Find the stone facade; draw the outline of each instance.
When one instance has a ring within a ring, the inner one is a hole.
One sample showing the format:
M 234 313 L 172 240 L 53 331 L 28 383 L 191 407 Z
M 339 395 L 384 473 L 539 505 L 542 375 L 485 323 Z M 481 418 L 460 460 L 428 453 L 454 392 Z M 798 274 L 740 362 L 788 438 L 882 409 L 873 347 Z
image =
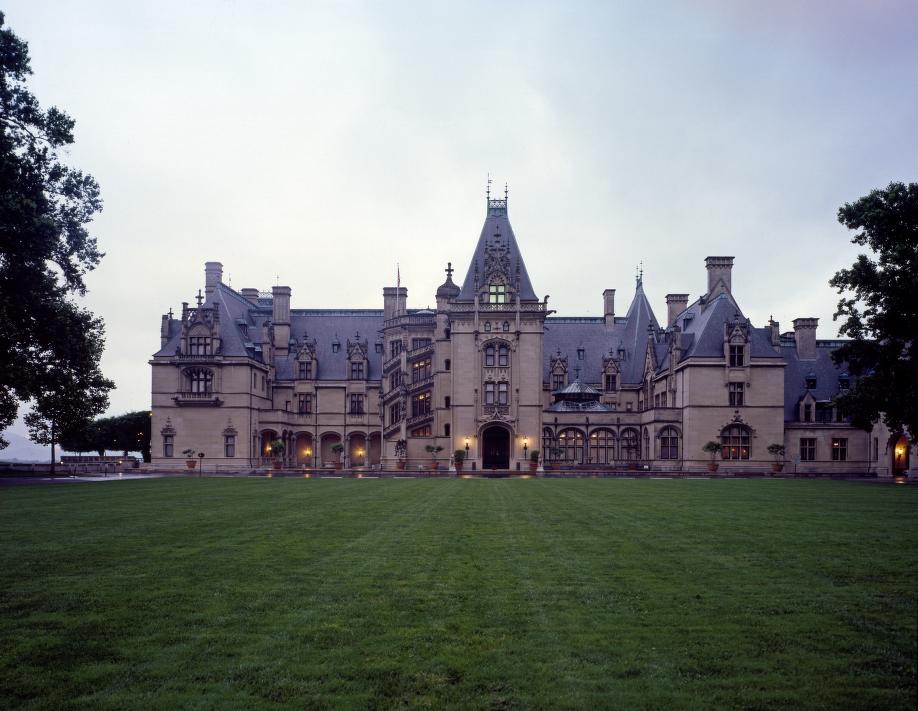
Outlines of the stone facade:
M 436 310 L 409 309 L 405 287 L 384 287 L 382 310 L 291 310 L 291 288 L 233 290 L 222 282 L 222 264 L 207 262 L 204 288 L 193 307 L 183 302 L 180 318 L 170 312 L 161 319 L 161 349 L 152 357 L 153 466 L 183 468 L 185 459 L 203 453 L 207 467 L 236 471 L 260 468 L 274 461 L 287 468 L 447 468 L 462 451 L 465 470 L 528 470 L 534 452 L 543 467 L 597 469 L 706 470 L 711 459 L 701 448 L 710 440 L 723 444 L 715 462 L 723 472 L 770 470 L 775 459 L 768 445 L 785 446 L 785 467 L 798 473 L 891 473 L 915 468 L 908 441 L 879 427 L 869 433 L 851 427 L 833 405 L 833 398 L 851 384 L 848 375 L 830 360 L 837 342 L 815 339 L 816 318 L 795 319 L 793 332 L 781 333 L 777 321 L 755 328 L 732 295 L 732 256 L 707 257 L 707 291 L 692 302 L 683 292 L 666 295 L 666 324 L 658 323 L 638 277 L 626 314 L 616 315 L 614 288 L 603 291 L 603 317 L 558 317 L 534 291 L 508 217 L 507 201 L 488 198 L 485 222 L 461 287 L 452 281 L 452 267 L 436 293 Z

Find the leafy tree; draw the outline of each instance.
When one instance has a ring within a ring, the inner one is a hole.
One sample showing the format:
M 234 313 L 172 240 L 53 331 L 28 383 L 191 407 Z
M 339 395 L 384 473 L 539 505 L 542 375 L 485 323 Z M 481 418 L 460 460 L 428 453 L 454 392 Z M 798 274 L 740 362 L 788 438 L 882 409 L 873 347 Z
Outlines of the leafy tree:
M 62 164 L 58 159 L 60 150 L 73 143 L 74 120 L 54 106 L 44 111 L 24 83 L 31 72 L 27 44 L 4 26 L 4 16 L 0 12 L 0 295 L 0 429 L 0 433 L 14 421 L 20 402 L 34 400 L 30 429 L 37 441 L 55 440 L 64 416 L 93 416 L 106 407 L 105 393 L 114 386 L 98 372 L 104 333 L 102 321 L 72 302 L 72 296 L 85 294 L 84 275 L 98 264 L 102 255 L 85 227 L 102 205 L 97 182 L 90 176 Z M 8 443 L 0 436 L 0 449 Z
M 851 415 L 854 425 L 867 429 L 881 417 L 892 432 L 908 429 L 913 437 L 918 434 L 918 184 L 891 183 L 885 190 L 875 190 L 864 197 L 839 209 L 838 220 L 851 230 L 858 230 L 852 238 L 853 243 L 871 248 L 872 255 L 860 254 L 851 268 L 841 270 L 828 282 L 842 294 L 834 319 L 843 319 L 838 333 L 851 339 L 832 353 L 836 364 L 845 364 L 853 378 L 852 388 L 838 398 L 838 405 Z

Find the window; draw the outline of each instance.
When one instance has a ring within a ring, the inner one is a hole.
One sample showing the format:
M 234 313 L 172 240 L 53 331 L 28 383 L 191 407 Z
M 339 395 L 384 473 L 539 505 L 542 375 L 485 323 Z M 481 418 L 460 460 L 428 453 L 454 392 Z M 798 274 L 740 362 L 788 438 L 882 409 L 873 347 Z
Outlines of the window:
M 614 463 L 615 457 L 615 434 L 611 430 L 605 429 L 597 429 L 590 433 L 589 442 L 589 462 L 596 464 L 610 464 Z
M 491 332 L 491 325 L 490 321 L 486 321 L 484 325 L 484 328 L 485 332 Z
M 495 364 L 495 349 L 493 345 L 490 345 L 485 348 L 485 356 L 484 361 L 486 367 L 493 367 Z
M 170 458 L 174 456 L 174 435 L 170 434 L 166 434 L 162 436 L 163 440 L 163 457 Z
M 426 425 L 422 427 L 412 430 L 410 434 L 413 437 L 432 437 L 432 429 L 430 425 Z
M 660 395 L 661 394 L 657 393 L 654 396 L 654 407 L 659 407 L 660 405 Z
M 816 461 L 816 438 L 801 438 L 799 445 L 800 461 Z
M 634 461 L 639 459 L 639 452 L 638 431 L 632 428 L 627 428 L 621 432 L 621 459 L 628 461 Z
M 631 402 L 627 402 L 626 405 L 626 410 L 627 412 L 631 412 L 633 408 L 633 403 Z
M 504 321 L 502 325 L 502 328 L 503 332 L 509 332 L 510 330 L 510 325 L 509 321 Z
M 425 347 L 431 344 L 431 338 L 412 338 L 412 349 L 416 349 L 420 348 Z
M 577 354 L 578 360 L 584 360 L 585 353 L 585 349 L 582 347 L 578 347 L 577 350 Z
M 451 369 L 451 360 L 449 359 L 445 359 L 444 363 L 444 367 L 445 371 L 450 371 Z
M 722 458 L 729 460 L 748 460 L 750 457 L 750 433 L 748 429 L 740 425 L 732 425 L 721 431 Z
M 812 406 L 809 402 L 803 405 L 803 422 L 812 422 Z
M 498 366 L 505 367 L 509 366 L 509 348 L 504 345 L 500 345 L 498 351 Z
M 379 341 L 378 340 L 375 344 L 375 352 L 380 355 L 383 351 L 383 343 Z
M 431 397 L 430 391 L 412 397 L 412 417 L 427 415 L 430 413 Z
M 300 361 L 298 364 L 298 379 L 311 379 L 312 375 L 312 365 L 311 361 Z
M 253 371 L 252 376 L 252 388 L 254 391 L 257 387 L 257 373 Z
M 300 414 L 312 414 L 312 394 L 299 394 L 297 401 L 297 412 Z
M 542 436 L 542 453 L 543 461 L 554 461 L 556 457 L 553 451 L 555 447 L 555 439 L 552 430 L 549 428 L 544 428 Z
M 229 458 L 235 457 L 235 435 L 231 435 L 227 434 L 229 435 L 224 435 L 224 457 Z
M 495 383 L 491 381 L 485 382 L 485 405 L 493 405 L 495 402 Z
M 444 401 L 444 407 L 448 410 L 451 406 L 451 397 L 449 396 L 445 396 Z
M 848 442 L 847 438 L 832 438 L 832 461 L 847 461 L 847 452 Z
M 390 357 L 393 358 L 397 356 L 401 353 L 402 349 L 402 340 L 396 340 L 391 342 L 390 343 Z
M 582 463 L 584 452 L 584 435 L 580 430 L 569 428 L 560 432 L 558 436 L 558 447 L 561 451 L 560 460 L 571 463 Z
M 209 355 L 211 352 L 211 341 L 210 337 L 202 336 L 193 336 L 188 338 L 189 355 Z
M 337 354 L 340 350 L 340 342 L 336 341 L 332 343 L 332 352 Z
M 744 383 L 729 383 L 729 405 L 732 407 L 739 407 L 744 405 Z
M 556 373 L 552 375 L 552 390 L 555 391 L 562 390 L 565 385 L 565 377 L 563 373 Z
M 817 403 L 815 410 L 815 422 L 823 424 L 828 424 L 832 422 L 833 418 L 833 411 L 831 403 Z
M 390 425 L 394 424 L 400 421 L 401 417 L 400 403 L 397 402 L 390 406 L 389 411 L 389 421 Z
M 191 393 L 202 394 L 210 394 L 212 390 L 213 374 L 211 370 L 196 368 L 188 371 L 189 385 Z
M 873 461 L 878 461 L 878 438 L 873 438 L 873 453 L 872 457 Z
M 745 347 L 742 345 L 729 345 L 729 363 L 730 367 L 740 367 L 744 365 L 744 355 Z
M 261 389 L 264 393 L 266 390 L 266 379 L 264 375 L 262 375 L 261 380 Z
M 451 433 L 451 427 L 449 423 L 445 423 L 447 424 L 444 424 L 444 436 L 449 437 Z
M 605 380 L 604 389 L 607 391 L 615 391 L 617 383 L 617 378 L 616 374 L 605 374 Z
M 663 407 L 667 407 L 667 393 L 664 391 L 661 395 L 661 406 Z
M 364 396 L 361 394 L 350 394 L 350 407 L 349 414 L 358 415 L 364 415 Z
M 432 360 L 428 358 L 412 364 L 412 382 L 415 383 L 425 379 L 431 377 L 432 373 Z
M 660 434 L 660 458 L 667 460 L 674 460 L 679 458 L 679 438 L 678 431 L 672 427 L 664 427 Z
M 498 385 L 498 405 L 507 405 L 509 401 L 508 397 L 509 393 L 509 384 L 506 382 L 500 382 Z
M 809 373 L 805 378 L 805 385 L 807 389 L 815 389 L 817 385 L 817 379 L 815 373 Z
M 364 361 L 352 361 L 350 365 L 350 379 L 360 380 L 364 379 Z
M 399 369 L 390 374 L 389 378 L 390 382 L 390 390 L 393 390 L 397 388 L 401 385 L 402 373 Z
M 506 285 L 492 284 L 488 288 L 488 303 L 495 304 L 507 302 Z

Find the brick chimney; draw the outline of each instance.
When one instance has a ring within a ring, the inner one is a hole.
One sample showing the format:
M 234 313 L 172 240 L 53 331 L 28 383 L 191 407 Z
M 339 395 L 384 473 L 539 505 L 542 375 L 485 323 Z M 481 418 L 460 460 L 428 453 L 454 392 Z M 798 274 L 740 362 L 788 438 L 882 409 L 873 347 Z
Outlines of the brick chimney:
M 816 360 L 816 329 L 818 325 L 818 318 L 799 318 L 793 320 L 794 333 L 797 353 L 800 360 Z
M 273 302 L 272 307 L 272 319 L 274 331 L 274 346 L 279 356 L 286 356 L 289 348 L 290 328 L 290 306 L 291 288 L 287 286 L 273 286 L 272 291 Z
M 238 293 L 254 305 L 257 305 L 258 300 L 259 296 L 259 290 L 256 288 L 244 288 Z
M 215 290 L 217 285 L 222 282 L 222 263 L 218 262 L 205 262 L 205 293 L 206 297 L 210 297 Z
M 712 294 L 718 286 L 718 284 L 723 283 L 724 289 L 727 293 L 732 293 L 731 279 L 732 273 L 732 268 L 734 260 L 734 256 L 709 256 L 705 260 L 708 278 L 707 281 L 707 293 Z
M 605 289 L 603 292 L 603 298 L 605 325 L 611 328 L 614 324 L 614 319 L 615 313 L 614 309 L 615 293 L 616 289 Z
M 674 325 L 676 317 L 688 306 L 689 294 L 666 294 L 667 314 L 667 325 L 670 327 Z

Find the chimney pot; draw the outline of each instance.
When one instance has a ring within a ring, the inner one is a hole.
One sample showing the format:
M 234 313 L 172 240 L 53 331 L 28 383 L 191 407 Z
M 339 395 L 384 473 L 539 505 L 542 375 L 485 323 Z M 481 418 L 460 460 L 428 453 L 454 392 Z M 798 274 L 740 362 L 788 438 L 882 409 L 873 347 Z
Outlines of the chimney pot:
M 719 283 L 723 282 L 724 290 L 728 293 L 732 293 L 732 268 L 734 260 L 734 256 L 708 256 L 705 260 L 708 278 L 708 284 L 707 293 L 710 295 L 717 287 Z

